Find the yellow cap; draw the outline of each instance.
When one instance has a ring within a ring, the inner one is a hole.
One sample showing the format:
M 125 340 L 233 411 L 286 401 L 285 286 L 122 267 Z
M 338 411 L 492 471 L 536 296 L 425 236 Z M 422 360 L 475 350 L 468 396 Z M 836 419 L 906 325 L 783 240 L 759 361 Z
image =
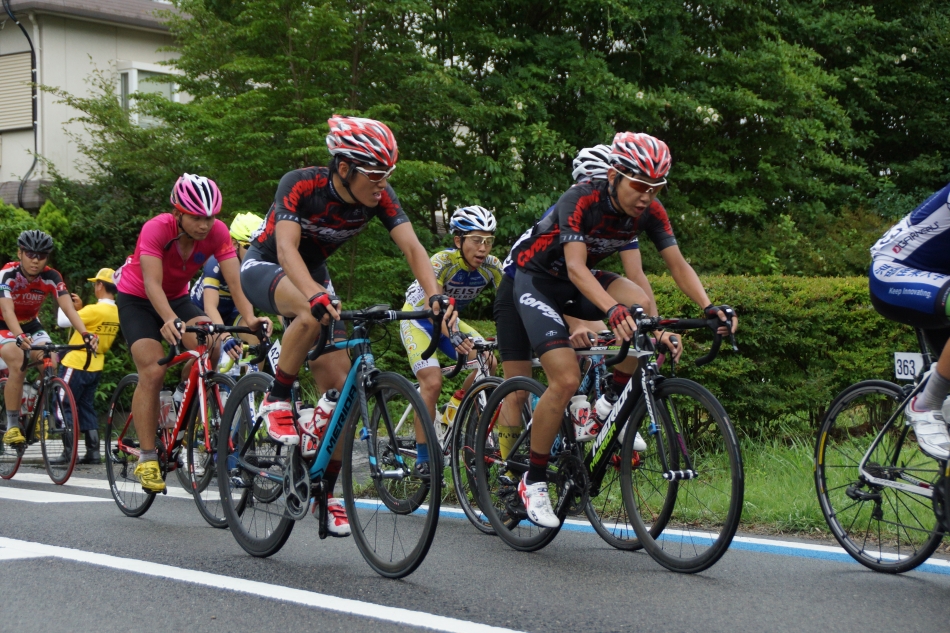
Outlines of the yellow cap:
M 115 271 L 110 268 L 103 268 L 98 271 L 95 277 L 86 279 L 91 282 L 95 282 L 100 281 L 112 284 L 114 283 L 113 276 Z

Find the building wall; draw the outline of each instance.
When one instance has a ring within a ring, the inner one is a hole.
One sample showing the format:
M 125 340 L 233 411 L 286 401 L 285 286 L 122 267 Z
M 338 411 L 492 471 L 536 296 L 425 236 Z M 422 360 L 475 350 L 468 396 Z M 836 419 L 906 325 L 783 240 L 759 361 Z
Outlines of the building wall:
M 51 15 L 35 15 L 36 29 L 27 15 L 17 15 L 32 37 L 39 57 L 38 78 L 39 83 L 60 88 L 76 96 L 88 96 L 92 92 L 89 79 L 96 69 L 114 75 L 117 67 L 124 62 L 157 63 L 171 59 L 173 54 L 157 50 L 171 44 L 171 38 L 166 34 Z M 67 132 L 84 136 L 81 124 L 66 122 L 79 114 L 48 93 L 41 92 L 39 100 L 39 154 L 52 162 L 59 171 L 72 178 L 82 178 L 80 166 L 83 159 Z M 32 131 L 0 132 L 0 183 L 17 179 L 29 169 L 32 158 L 26 150 L 32 150 Z M 0 55 L 29 49 L 26 39 L 10 20 L 0 31 Z M 39 164 L 33 178 L 41 178 L 46 175 Z

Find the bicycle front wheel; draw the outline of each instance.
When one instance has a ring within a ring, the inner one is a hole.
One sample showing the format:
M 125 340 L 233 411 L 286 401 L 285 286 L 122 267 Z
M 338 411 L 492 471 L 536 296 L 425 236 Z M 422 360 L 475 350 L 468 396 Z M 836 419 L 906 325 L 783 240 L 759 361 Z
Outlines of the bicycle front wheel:
M 499 377 L 487 377 L 471 386 L 459 405 L 452 430 L 451 449 L 451 469 L 455 493 L 460 506 L 468 519 L 479 531 L 491 535 L 496 534 L 488 518 L 478 509 L 474 464 L 474 445 L 479 418 L 484 410 L 489 396 L 496 387 L 503 382 Z
M 938 462 L 920 451 L 900 407 L 905 394 L 897 384 L 872 379 L 846 388 L 831 404 L 820 429 L 815 452 L 815 482 L 821 510 L 835 538 L 850 555 L 864 566 L 879 572 L 900 573 L 912 570 L 928 559 L 941 543 L 943 533 L 933 511 L 930 495 L 942 493 L 937 485 L 940 473 Z M 870 449 L 863 473 L 858 467 Z
M 54 483 L 61 485 L 68 480 L 76 464 L 79 429 L 78 412 L 73 394 L 67 383 L 56 376 L 49 383 L 44 394 L 43 409 L 38 419 L 38 430 L 44 462 L 47 472 Z
M 200 513 L 209 525 L 216 528 L 226 528 L 228 524 L 223 510 L 216 465 L 217 447 L 225 402 L 236 384 L 227 374 L 213 373 L 205 379 L 207 397 L 203 414 L 199 416 L 200 410 L 200 402 L 196 397 L 189 413 L 189 419 L 185 436 L 187 445 L 183 447 L 186 457 L 187 472 L 191 490 Z
M 258 414 L 261 403 L 273 381 L 272 377 L 262 372 L 253 372 L 241 378 L 231 390 L 221 420 L 216 447 L 217 457 L 216 468 L 221 510 L 236 541 L 248 553 L 257 557 L 268 557 L 279 551 L 287 541 L 295 523 L 286 513 L 280 480 L 288 463 L 289 448 L 271 441 L 266 431 L 265 422 Z
M 654 394 L 656 405 L 653 418 L 648 414 L 645 399 L 639 401 L 628 424 L 621 451 L 621 473 L 625 503 L 637 535 L 644 549 L 659 563 L 673 572 L 696 573 L 711 567 L 724 555 L 732 541 L 740 521 L 744 490 L 744 479 L 741 456 L 735 433 L 727 414 L 715 397 L 701 385 L 687 379 L 671 378 L 662 380 Z M 635 464 L 633 445 L 638 430 L 648 446 L 646 457 L 657 456 Z
M 11 479 L 17 472 L 25 452 L 25 444 L 14 446 L 4 444 L 0 441 L 0 478 L 5 479 Z M 7 409 L 4 393 L 7 378 L 0 378 L 0 402 L 4 416 Z M 2 423 L 4 429 L 6 429 L 6 422 L 4 419 Z
M 106 461 L 106 470 L 112 495 L 120 510 L 129 517 L 137 517 L 143 515 L 154 502 L 155 494 L 145 492 L 133 472 L 138 462 L 138 457 L 125 449 L 140 448 L 139 440 L 133 421 L 131 405 L 132 398 L 138 382 L 138 374 L 131 374 L 122 378 L 117 386 L 110 403 L 105 435 Z
M 354 538 L 365 560 L 377 573 L 390 578 L 401 578 L 413 572 L 422 562 L 430 547 L 436 531 L 441 500 L 442 476 L 442 458 L 438 438 L 421 397 L 409 381 L 400 375 L 385 372 L 377 375 L 365 394 L 368 418 L 364 418 L 359 402 L 353 402 L 344 428 L 343 489 L 347 513 Z M 416 446 L 425 442 L 430 448 L 430 477 L 423 479 L 415 474 Z M 396 431 L 397 421 L 408 408 L 422 421 L 423 437 L 417 437 L 413 426 Z

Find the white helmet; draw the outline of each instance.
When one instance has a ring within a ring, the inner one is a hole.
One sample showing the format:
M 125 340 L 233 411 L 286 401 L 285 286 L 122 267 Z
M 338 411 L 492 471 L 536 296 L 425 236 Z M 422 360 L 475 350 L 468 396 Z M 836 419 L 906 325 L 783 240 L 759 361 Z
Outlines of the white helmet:
M 497 227 L 496 219 L 490 211 L 478 205 L 458 208 L 451 217 L 450 222 L 450 228 L 454 231 L 462 233 L 467 233 L 473 231 L 482 231 L 494 233 Z
M 573 161 L 573 169 L 572 176 L 577 183 L 583 180 L 606 179 L 609 166 L 609 160 L 611 149 L 608 145 L 599 144 L 595 146 L 581 149 Z

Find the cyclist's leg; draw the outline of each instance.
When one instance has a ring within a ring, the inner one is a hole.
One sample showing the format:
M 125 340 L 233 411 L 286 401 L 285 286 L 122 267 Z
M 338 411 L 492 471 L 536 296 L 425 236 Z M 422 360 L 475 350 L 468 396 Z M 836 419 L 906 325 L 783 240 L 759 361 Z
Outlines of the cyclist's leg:
M 8 368 L 8 377 L 4 387 L 5 404 L 17 408 L 3 412 L 4 418 L 2 422 L 5 430 L 4 440 L 12 440 L 16 436 L 22 437 L 22 430 L 19 421 L 20 410 L 19 405 L 22 399 L 22 389 L 24 377 L 24 372 L 20 369 L 23 358 L 23 352 L 16 346 L 12 332 L 3 329 L 0 333 L 0 355 Z M 14 429 L 19 429 L 16 433 L 10 432 Z
M 421 359 L 422 352 L 426 350 L 431 343 L 431 323 L 427 329 L 424 324 L 417 321 L 406 320 L 400 322 L 400 335 L 413 373 L 419 382 L 419 390 L 430 416 L 434 421 L 438 397 L 443 384 L 441 369 L 435 353 L 429 359 Z M 403 310 L 411 310 L 412 306 L 403 306 Z M 420 430 L 416 420 L 416 431 Z
M 502 361 L 503 376 L 506 380 L 517 376 L 532 377 L 532 353 L 531 344 L 515 303 L 513 280 L 505 274 L 496 292 L 496 297 L 493 307 L 493 314 L 496 325 L 498 348 Z M 507 458 L 521 433 L 521 411 L 525 403 L 526 392 L 518 391 L 504 399 L 496 426 L 500 451 L 503 459 Z

